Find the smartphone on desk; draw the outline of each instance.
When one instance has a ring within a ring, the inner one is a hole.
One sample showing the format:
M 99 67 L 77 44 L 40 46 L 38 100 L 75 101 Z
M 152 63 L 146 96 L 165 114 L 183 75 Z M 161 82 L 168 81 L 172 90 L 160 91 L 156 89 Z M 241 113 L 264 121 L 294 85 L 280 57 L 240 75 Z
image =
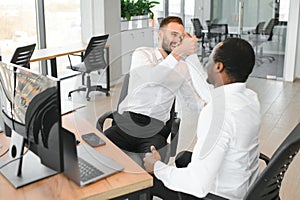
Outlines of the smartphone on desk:
M 96 147 L 101 146 L 106 144 L 105 141 L 102 140 L 99 136 L 92 132 L 93 133 L 88 133 L 81 136 L 84 141 L 88 144 L 93 147 Z

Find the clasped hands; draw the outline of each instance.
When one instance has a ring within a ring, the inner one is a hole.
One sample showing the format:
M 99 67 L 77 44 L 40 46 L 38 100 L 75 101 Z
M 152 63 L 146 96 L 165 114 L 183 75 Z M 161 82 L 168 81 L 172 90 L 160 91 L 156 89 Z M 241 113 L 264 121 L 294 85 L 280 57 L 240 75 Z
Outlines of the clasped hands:
M 197 45 L 198 38 L 197 40 L 196 36 L 192 36 L 188 33 L 185 33 L 185 35 L 181 42 L 181 44 L 176 47 L 172 52 L 172 54 L 175 58 L 179 60 L 180 59 L 185 56 L 188 56 L 192 54 L 197 53 L 198 49 L 198 43 Z
M 145 154 L 145 158 L 143 159 L 144 163 L 144 166 L 147 172 L 148 171 L 149 173 L 153 173 L 154 171 L 154 165 L 156 162 L 161 160 L 161 157 L 159 153 L 154 146 L 151 146 L 150 148 L 151 152 Z

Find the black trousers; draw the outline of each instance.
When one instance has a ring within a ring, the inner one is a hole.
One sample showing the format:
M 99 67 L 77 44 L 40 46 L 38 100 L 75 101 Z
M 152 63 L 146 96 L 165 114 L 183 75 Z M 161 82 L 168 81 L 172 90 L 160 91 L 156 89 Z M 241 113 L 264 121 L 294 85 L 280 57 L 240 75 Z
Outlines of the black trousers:
M 158 149 L 162 149 L 167 145 L 166 137 L 170 132 L 163 122 L 149 117 L 147 116 L 131 112 L 125 112 L 122 114 L 118 114 L 114 115 L 114 121 L 111 127 L 104 131 L 104 134 L 115 144 L 120 148 L 127 151 L 137 153 L 145 153 L 150 152 L 151 145 L 153 145 Z
M 152 196 L 156 196 L 166 200 L 199 200 L 200 198 L 194 196 L 189 194 L 184 193 L 171 190 L 168 188 L 164 186 L 164 184 L 153 175 L 154 184 L 152 188 L 151 189 L 151 194 Z M 180 152 L 176 157 L 176 159 L 175 164 L 176 162 L 176 167 L 181 168 L 186 167 L 191 161 L 192 152 L 186 151 L 182 151 L 184 152 Z

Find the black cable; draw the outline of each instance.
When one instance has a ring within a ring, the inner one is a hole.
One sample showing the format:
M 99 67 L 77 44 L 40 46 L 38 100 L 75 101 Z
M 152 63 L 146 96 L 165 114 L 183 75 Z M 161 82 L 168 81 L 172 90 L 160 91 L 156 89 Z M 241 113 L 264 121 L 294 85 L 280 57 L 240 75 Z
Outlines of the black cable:
M 28 147 L 25 153 L 24 153 L 20 156 L 16 158 L 9 161 L 1 166 L 0 165 L 0 169 L 1 169 L 6 166 L 15 161 L 20 159 L 24 156 L 26 155 L 29 150 L 29 147 Z M 7 153 L 9 149 L 8 149 L 6 153 L 5 151 L 5 155 Z

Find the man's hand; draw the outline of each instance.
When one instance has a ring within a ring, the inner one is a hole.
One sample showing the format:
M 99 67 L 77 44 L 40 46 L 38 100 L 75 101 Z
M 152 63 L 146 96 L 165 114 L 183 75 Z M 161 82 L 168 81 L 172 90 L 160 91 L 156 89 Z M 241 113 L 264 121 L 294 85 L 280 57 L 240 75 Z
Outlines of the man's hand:
M 188 56 L 197 52 L 197 39 L 196 41 L 194 37 L 184 37 L 180 45 L 175 48 L 172 52 L 172 55 L 178 60 L 179 60 L 184 56 Z
M 156 162 L 161 160 L 161 157 L 159 153 L 154 146 L 152 146 L 150 147 L 151 153 L 147 153 L 145 154 L 145 158 L 143 159 L 144 163 L 144 166 L 147 172 L 148 171 L 149 173 L 153 173 L 154 169 L 154 165 Z

